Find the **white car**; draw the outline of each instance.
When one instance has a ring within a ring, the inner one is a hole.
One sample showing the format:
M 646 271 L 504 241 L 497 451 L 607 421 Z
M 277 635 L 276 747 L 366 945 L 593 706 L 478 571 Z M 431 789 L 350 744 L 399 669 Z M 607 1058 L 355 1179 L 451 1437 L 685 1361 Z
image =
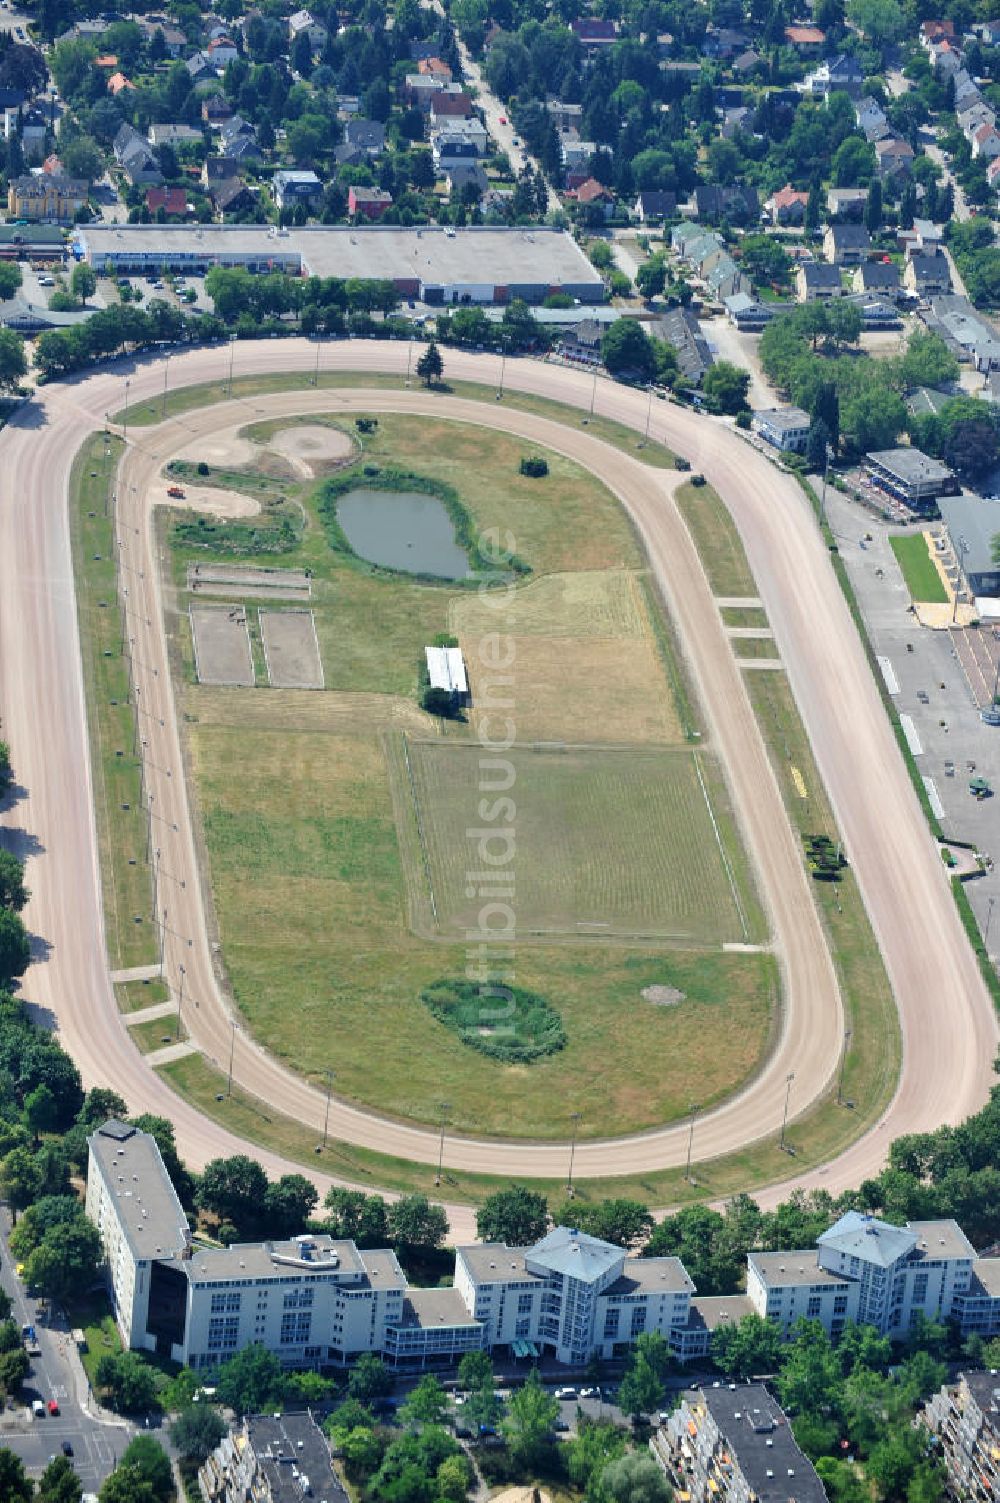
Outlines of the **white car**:
M 558 1400 L 570 1400 L 577 1398 L 577 1390 L 571 1386 L 556 1388 L 554 1396 Z
M 601 1391 L 599 1387 L 594 1386 L 592 1387 L 584 1387 L 580 1389 L 579 1397 L 583 1399 L 601 1398 Z

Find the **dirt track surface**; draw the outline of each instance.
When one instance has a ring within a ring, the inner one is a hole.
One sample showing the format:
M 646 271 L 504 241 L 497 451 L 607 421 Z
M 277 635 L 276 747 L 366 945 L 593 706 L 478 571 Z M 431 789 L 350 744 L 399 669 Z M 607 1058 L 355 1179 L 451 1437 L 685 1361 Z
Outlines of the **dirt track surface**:
M 652 433 L 688 457 L 724 495 L 739 526 L 887 963 L 900 1011 L 905 1053 L 900 1089 L 881 1123 L 833 1163 L 802 1178 L 836 1191 L 879 1169 L 892 1136 L 960 1120 L 984 1101 L 991 1081 L 997 1021 L 808 505 L 794 483 L 721 426 L 666 405 L 655 412 Z M 28 925 L 49 946 L 25 977 L 24 995 L 51 1013 L 88 1083 L 112 1083 L 137 1108 L 172 1117 L 181 1153 L 194 1165 L 247 1146 L 174 1096 L 131 1045 L 115 1005 L 105 957 L 65 495 L 72 457 L 83 438 L 121 401 L 125 368 L 45 390 L 0 437 L 0 712 L 24 793 L 2 819 L 26 854 L 33 838 L 57 861 L 30 861 Z M 829 959 L 787 821 L 721 625 L 669 495 L 675 476 L 645 468 L 588 437 L 513 410 L 470 404 L 469 415 L 550 443 L 593 467 L 632 506 L 685 638 L 698 644 L 695 660 L 706 705 L 730 703 L 730 714 L 710 727 L 713 740 L 740 753 L 730 766 L 748 840 L 759 865 L 789 998 L 784 1035 L 759 1081 L 698 1124 L 696 1155 L 708 1157 L 778 1130 L 786 1070 L 796 1070 L 793 1116 L 828 1086 L 837 1060 L 843 1023 Z M 282 413 L 349 409 L 349 391 L 302 391 L 247 400 L 150 429 L 133 428 L 120 480 L 120 537 L 129 561 L 144 571 L 132 618 L 145 634 L 139 701 L 164 720 L 154 795 L 175 812 L 170 870 L 197 871 L 162 631 L 145 487 L 166 459 L 199 433 Z M 215 985 L 196 880 L 161 897 L 170 910 L 166 957 L 171 983 L 187 968 L 186 1017 L 204 1053 L 225 1064 L 231 1036 L 228 1013 Z M 323 1096 L 277 1065 L 237 1030 L 235 1077 L 275 1107 L 319 1127 Z M 582 1177 L 683 1162 L 687 1129 L 679 1126 L 625 1141 L 578 1143 L 575 1168 Z M 565 1172 L 565 1149 L 555 1145 L 507 1145 L 448 1138 L 446 1162 L 516 1176 Z M 334 1102 L 330 1132 L 410 1159 L 436 1161 L 436 1135 Z M 506 384 L 584 406 L 590 403 L 591 377 L 531 362 L 507 361 Z M 324 368 L 405 371 L 402 345 L 333 344 L 324 351 Z M 316 354 L 310 344 L 238 345 L 239 372 L 311 369 Z M 172 384 L 224 379 L 228 354 L 204 349 L 171 359 Z M 599 382 L 597 410 L 642 428 L 646 420 L 646 395 Z M 440 396 L 369 390 L 360 400 L 368 410 L 443 411 Z M 496 381 L 496 360 L 448 351 L 448 375 Z M 128 371 L 135 402 L 162 389 L 162 368 L 154 362 Z M 471 1212 L 454 1207 L 453 1232 L 471 1235 Z M 291 1167 L 254 1148 L 271 1172 Z

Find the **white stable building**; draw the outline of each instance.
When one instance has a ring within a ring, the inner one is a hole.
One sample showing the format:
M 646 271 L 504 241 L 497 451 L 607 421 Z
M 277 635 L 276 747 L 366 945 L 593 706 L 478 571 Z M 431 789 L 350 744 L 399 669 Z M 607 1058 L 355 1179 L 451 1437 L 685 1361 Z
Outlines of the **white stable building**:
M 446 647 L 429 646 L 424 649 L 430 686 L 458 696 L 464 701 L 468 698 L 468 678 L 463 656 L 460 649 L 456 647 Z

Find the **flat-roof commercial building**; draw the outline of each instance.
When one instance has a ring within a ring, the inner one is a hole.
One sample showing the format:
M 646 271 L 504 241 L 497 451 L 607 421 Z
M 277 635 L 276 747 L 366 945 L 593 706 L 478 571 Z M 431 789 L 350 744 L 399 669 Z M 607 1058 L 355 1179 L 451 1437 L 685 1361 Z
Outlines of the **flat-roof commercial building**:
M 994 541 L 1000 534 L 1000 503 L 968 495 L 941 498 L 938 505 L 969 588 L 976 600 L 984 603 L 981 614 L 995 616 L 997 612 L 996 602 L 1000 597 L 1000 566 L 994 561 L 993 550 Z
M 650 1440 L 650 1450 L 668 1477 L 678 1498 L 686 1498 L 691 1503 L 813 1503 L 826 1503 L 827 1493 L 813 1466 L 797 1444 L 784 1412 L 761 1384 L 721 1385 L 701 1388 L 687 1395 Z
M 953 472 L 939 461 L 911 446 L 870 452 L 865 457 L 866 468 L 873 483 L 915 510 L 928 509 L 941 496 L 958 494 L 960 486 Z
M 201 274 L 216 266 L 244 266 L 257 274 L 271 270 L 326 277 L 384 279 L 392 282 L 400 296 L 437 304 L 539 302 L 559 291 L 591 304 L 604 301 L 604 282 L 568 232 L 548 227 L 479 226 L 406 228 L 383 224 L 359 226 L 319 226 L 281 230 L 265 226 L 211 225 L 97 225 L 80 227 L 75 234 L 76 253 L 106 275 L 142 275 L 165 268 L 184 274 Z
M 199 1469 L 198 1480 L 205 1503 L 230 1503 L 236 1499 L 252 1499 L 256 1503 L 301 1503 L 309 1497 L 329 1503 L 348 1503 L 348 1495 L 333 1466 L 330 1448 L 310 1411 L 293 1413 L 247 1416 L 236 1433 L 227 1435 Z
M 791 406 L 775 409 L 756 411 L 752 420 L 752 430 L 773 447 L 784 452 L 805 452 L 811 425 L 810 415 L 801 408 Z

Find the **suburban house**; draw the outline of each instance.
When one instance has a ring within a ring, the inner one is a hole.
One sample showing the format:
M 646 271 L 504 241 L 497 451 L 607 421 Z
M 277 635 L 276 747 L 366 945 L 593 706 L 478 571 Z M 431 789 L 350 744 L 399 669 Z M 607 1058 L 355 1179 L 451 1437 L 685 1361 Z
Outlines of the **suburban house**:
M 865 469 L 870 482 L 915 510 L 926 510 L 936 503 L 939 497 L 957 494 L 961 489 L 952 471 L 945 465 L 911 446 L 870 452 L 865 457 Z
M 459 163 L 452 166 L 446 175 L 447 189 L 450 197 L 468 197 L 473 191 L 476 199 L 480 199 L 487 189 L 489 182 L 485 171 L 477 161 L 469 163 Z
M 867 293 L 871 292 L 895 297 L 901 289 L 899 268 L 891 261 L 871 260 L 864 262 L 856 268 L 852 281 L 854 292 Z
M 680 371 L 689 386 L 698 386 L 704 375 L 713 363 L 713 355 L 695 314 L 688 308 L 679 307 L 669 309 L 656 322 L 656 332 L 674 346 Z
M 174 123 L 151 123 L 148 130 L 149 144 L 155 149 L 165 145 L 175 148 L 185 144 L 196 143 L 200 146 L 203 139 L 202 132 L 186 124 Z
M 804 452 L 807 444 L 811 423 L 810 415 L 802 409 L 792 406 L 755 411 L 752 421 L 752 430 L 773 447 L 784 452 Z
M 864 97 L 855 107 L 856 123 L 871 144 L 891 134 L 887 117 L 876 100 L 870 97 Z
M 229 36 L 221 36 L 210 41 L 206 50 L 213 67 L 221 72 L 230 62 L 234 62 L 239 56 L 238 48 Z
M 217 77 L 217 69 L 207 51 L 198 51 L 185 61 L 185 65 L 192 83 L 196 85 Z
M 852 223 L 837 223 L 829 225 L 825 232 L 823 240 L 823 251 L 827 261 L 836 266 L 857 265 L 869 255 L 871 248 L 871 235 L 864 225 Z
M 188 212 L 188 204 L 184 188 L 168 188 L 164 186 L 151 186 L 147 191 L 145 199 L 146 208 L 154 214 L 161 210 L 167 215 L 184 217 Z
M 462 162 L 478 161 L 485 153 L 488 139 L 485 129 L 478 120 L 465 120 L 457 119 L 447 126 L 433 132 L 430 139 L 434 166 L 440 174 L 446 173 L 452 165 Z M 479 127 L 475 131 L 463 127 Z
M 432 96 L 429 111 L 431 129 L 437 128 L 456 118 L 470 118 L 473 112 L 473 99 L 459 87 L 448 85 Z
M 994 1371 L 960 1372 L 956 1382 L 949 1382 L 927 1401 L 920 1418 L 936 1441 L 936 1453 L 944 1464 L 948 1495 L 965 1503 L 994 1503 L 1000 1495 L 1000 1376 Z
M 602 48 L 612 45 L 617 39 L 617 28 L 614 21 L 600 19 L 593 17 L 585 17 L 572 20 L 571 29 L 584 49 Z
M 38 174 L 26 174 L 11 179 L 8 186 L 7 208 L 11 218 L 29 219 L 46 224 L 72 224 L 78 211 L 86 207 L 88 200 L 88 185 L 86 181 L 42 172 Z
M 799 265 L 795 273 L 796 294 L 799 302 L 807 302 L 825 298 L 840 296 L 842 289 L 839 267 L 823 262 L 808 262 Z
M 695 217 L 701 220 L 714 220 L 731 219 L 739 222 L 756 223 L 760 217 L 760 204 L 756 188 L 749 185 L 737 184 L 725 186 L 699 184 L 693 191 Z
M 975 132 L 971 145 L 971 153 L 973 158 L 984 158 L 992 160 L 1000 157 L 1000 133 L 994 124 L 983 123 Z
M 784 33 L 787 44 L 792 47 L 803 56 L 818 56 L 825 44 L 826 39 L 825 32 L 819 28 L 808 24 L 797 24 L 786 27 Z
M 947 258 L 942 254 L 929 255 L 920 253 L 909 257 L 903 273 L 903 287 L 922 300 L 947 295 L 951 290 L 950 270 Z
M 786 1503 L 827 1503 L 827 1493 L 812 1464 L 799 1447 L 784 1412 L 762 1384 L 706 1386 L 686 1395 L 650 1439 L 650 1451 L 666 1474 L 676 1497 L 695 1503 Z
M 863 69 L 852 55 L 843 54 L 831 59 L 825 60 L 805 78 L 802 85 L 803 91 L 812 96 L 825 97 L 836 91 L 846 92 L 853 98 L 859 96 L 864 80 Z
M 320 201 L 323 191 L 323 183 L 313 170 L 280 170 L 274 174 L 272 186 L 276 205 L 281 212 L 293 209 L 302 203 L 308 209 L 314 208 Z
M 222 218 L 227 214 L 236 216 L 246 214 L 254 209 L 256 202 L 256 195 L 239 176 L 235 175 L 230 177 L 213 182 L 209 190 L 209 195 L 216 213 Z
M 344 143 L 361 151 L 371 158 L 377 157 L 385 150 L 385 127 L 382 122 L 365 119 L 358 117 L 346 122 L 344 130 Z
M 314 54 L 322 52 L 326 45 L 328 34 L 327 28 L 306 9 L 296 11 L 290 16 L 288 22 L 289 43 L 294 42 L 299 35 L 307 34 Z
M 163 179 L 154 155 L 146 139 L 132 126 L 126 123 L 121 126 L 113 140 L 113 154 L 130 182 L 134 186 L 162 183 Z
M 578 103 L 567 103 L 557 98 L 549 97 L 546 101 L 546 109 L 557 131 L 574 130 L 579 131 L 582 122 L 583 112 L 583 106 Z
M 225 181 L 237 175 L 237 163 L 233 157 L 209 155 L 206 159 L 201 171 L 201 181 L 207 188 L 216 183 Z
M 380 220 L 393 201 L 391 193 L 383 189 L 351 185 L 348 194 L 348 213 L 352 216 L 359 216 L 367 220 L 375 221 Z
M 233 116 L 233 108 L 225 96 L 219 93 L 211 93 L 202 101 L 201 114 L 203 121 L 211 127 L 218 127 Z
M 593 177 L 588 177 L 575 191 L 573 195 L 579 204 L 592 208 L 601 214 L 606 221 L 613 215 L 615 204 L 615 198 L 612 191 Z
M 790 185 L 786 185 L 765 201 L 764 208 L 773 225 L 797 225 L 803 223 L 809 196 L 807 192 L 795 190 Z
M 875 142 L 876 161 L 878 173 L 883 178 L 908 175 L 911 170 L 914 157 L 913 148 L 903 139 L 896 137 L 887 137 Z
M 639 191 L 633 212 L 642 224 L 674 217 L 677 211 L 677 198 L 674 192 L 667 190 L 646 190 Z
M 864 188 L 832 188 L 827 191 L 826 200 L 827 213 L 831 219 L 856 221 L 862 218 L 868 198 L 868 190 Z

